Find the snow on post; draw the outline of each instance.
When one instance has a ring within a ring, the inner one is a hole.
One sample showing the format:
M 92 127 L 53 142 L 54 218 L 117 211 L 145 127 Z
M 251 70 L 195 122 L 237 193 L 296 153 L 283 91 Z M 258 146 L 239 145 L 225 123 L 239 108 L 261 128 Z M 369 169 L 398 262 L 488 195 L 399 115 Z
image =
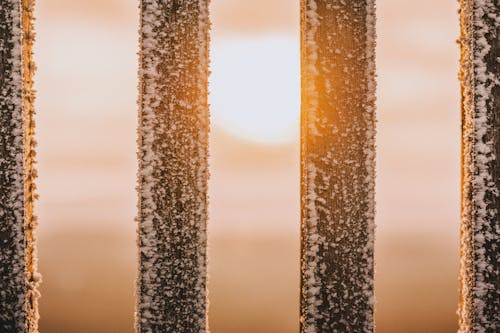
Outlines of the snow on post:
M 207 166 L 208 146 L 209 116 L 207 97 L 208 71 L 208 0 L 142 0 L 140 6 L 140 39 L 138 156 L 139 160 L 138 185 L 139 198 L 138 209 L 139 274 L 138 279 L 136 326 L 137 332 L 207 332 L 206 259 L 207 190 L 208 170 Z
M 0 333 L 38 332 L 38 285 L 41 277 L 37 272 L 37 264 L 35 244 L 35 235 L 36 219 L 33 213 L 34 201 L 36 197 L 34 180 L 36 176 L 35 163 L 34 118 L 34 95 L 32 79 L 35 67 L 32 61 L 32 46 L 34 38 L 33 23 L 32 25 L 34 0 L 0 0 Z
M 462 203 L 461 240 L 459 314 L 459 333 L 489 333 L 498 332 L 500 328 L 500 265 L 498 260 L 500 225 L 500 109 L 499 105 L 500 87 L 499 35 L 500 27 L 499 5 L 497 0 L 460 0 L 461 45 L 461 68 L 460 73 L 462 100 L 461 104 L 462 118 Z
M 302 99 L 301 132 L 301 333 L 324 332 L 373 332 L 374 289 L 373 284 L 374 268 L 373 253 L 374 231 L 375 117 L 375 6 L 373 0 L 301 0 L 301 47 Z

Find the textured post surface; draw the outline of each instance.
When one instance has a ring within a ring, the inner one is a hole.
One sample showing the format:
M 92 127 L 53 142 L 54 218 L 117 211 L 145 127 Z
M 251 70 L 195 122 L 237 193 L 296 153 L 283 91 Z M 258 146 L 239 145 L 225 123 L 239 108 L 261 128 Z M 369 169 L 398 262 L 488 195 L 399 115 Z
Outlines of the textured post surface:
M 491 333 L 500 331 L 500 281 L 498 251 L 499 253 L 500 215 L 500 112 L 498 101 L 500 93 L 499 33 L 500 21 L 499 9 L 500 5 L 497 0 L 460 0 L 460 11 L 461 35 L 460 41 L 461 51 L 461 68 L 460 73 L 462 100 L 461 104 L 462 118 L 462 210 L 461 235 L 459 329 L 461 333 Z
M 138 226 L 139 258 L 138 297 L 136 327 L 138 332 L 207 332 L 206 257 L 207 189 L 208 170 L 207 166 L 209 125 L 207 95 L 208 59 L 208 0 L 141 0 L 141 7 L 139 89 L 139 135 L 138 142 L 139 172 L 138 177 L 139 207 Z
M 34 37 L 32 22 L 33 18 L 33 1 L 25 0 L 0 0 L 0 210 L 0 333 L 38 332 L 37 288 L 41 276 L 36 272 L 35 233 L 36 220 L 33 214 L 33 207 L 35 196 L 34 180 L 36 173 L 34 168 L 35 158 L 34 148 L 35 144 L 33 137 L 34 131 L 33 109 L 34 95 L 32 88 L 32 79 L 34 68 L 32 61 L 32 45 Z
M 373 320 L 374 292 L 373 285 L 374 200 L 375 146 L 375 54 L 375 10 L 373 0 L 301 0 L 301 73 L 302 77 L 301 156 L 301 332 L 372 332 L 374 327 Z

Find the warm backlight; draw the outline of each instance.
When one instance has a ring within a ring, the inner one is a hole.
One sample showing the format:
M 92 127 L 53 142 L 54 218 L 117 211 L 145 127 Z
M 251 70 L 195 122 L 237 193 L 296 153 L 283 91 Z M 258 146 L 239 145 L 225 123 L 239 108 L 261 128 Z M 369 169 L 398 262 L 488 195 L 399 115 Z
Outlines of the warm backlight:
M 267 35 L 249 38 L 245 37 L 230 39 L 213 40 L 211 56 L 210 98 L 213 126 L 224 130 L 243 139 L 261 143 L 276 144 L 289 142 L 298 138 L 300 94 L 300 61 L 299 40 L 295 36 L 281 35 Z

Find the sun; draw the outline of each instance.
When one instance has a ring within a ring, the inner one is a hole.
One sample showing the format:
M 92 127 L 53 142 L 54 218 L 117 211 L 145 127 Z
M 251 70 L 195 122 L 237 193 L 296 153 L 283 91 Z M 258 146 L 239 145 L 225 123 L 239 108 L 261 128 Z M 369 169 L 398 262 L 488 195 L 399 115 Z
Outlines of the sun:
M 214 40 L 212 45 L 211 58 L 210 94 L 209 99 L 211 106 L 212 121 L 215 128 L 220 128 L 240 138 L 264 144 L 282 144 L 298 140 L 300 108 L 300 58 L 299 39 L 286 35 L 267 36 L 245 37 L 229 39 Z

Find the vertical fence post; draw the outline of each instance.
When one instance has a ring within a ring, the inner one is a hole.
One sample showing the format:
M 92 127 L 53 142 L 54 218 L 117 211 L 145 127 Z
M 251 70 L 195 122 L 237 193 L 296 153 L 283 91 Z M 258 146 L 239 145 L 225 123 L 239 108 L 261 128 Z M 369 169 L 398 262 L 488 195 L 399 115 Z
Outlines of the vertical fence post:
M 500 65 L 499 43 L 500 20 L 498 0 L 460 0 L 461 50 L 461 67 L 460 71 L 461 89 L 462 135 L 462 202 L 460 266 L 459 332 L 464 333 L 476 332 L 481 333 L 496 333 L 500 327 L 500 265 L 498 260 L 500 224 L 500 110 L 498 101 L 500 93 L 499 73 Z
M 5 333 L 38 332 L 38 311 L 37 300 L 39 295 L 37 289 L 40 278 L 37 269 L 35 242 L 36 219 L 32 212 L 36 195 L 34 180 L 36 176 L 34 145 L 34 93 L 32 88 L 34 67 L 32 60 L 32 46 L 34 38 L 33 26 L 32 25 L 34 0 L 0 0 L 0 211 L 0 331 Z
M 137 332 L 207 332 L 206 256 L 207 190 L 208 169 L 207 165 L 208 147 L 209 115 L 207 98 L 209 29 L 208 0 L 142 0 L 140 6 L 140 39 L 138 156 L 139 160 L 138 186 L 139 196 L 138 236 L 139 254 L 138 300 L 136 319 Z
M 373 320 L 374 292 L 373 285 L 374 200 L 375 148 L 375 6 L 373 0 L 301 0 L 301 70 L 302 80 L 301 145 L 301 332 L 373 332 L 374 325 Z

